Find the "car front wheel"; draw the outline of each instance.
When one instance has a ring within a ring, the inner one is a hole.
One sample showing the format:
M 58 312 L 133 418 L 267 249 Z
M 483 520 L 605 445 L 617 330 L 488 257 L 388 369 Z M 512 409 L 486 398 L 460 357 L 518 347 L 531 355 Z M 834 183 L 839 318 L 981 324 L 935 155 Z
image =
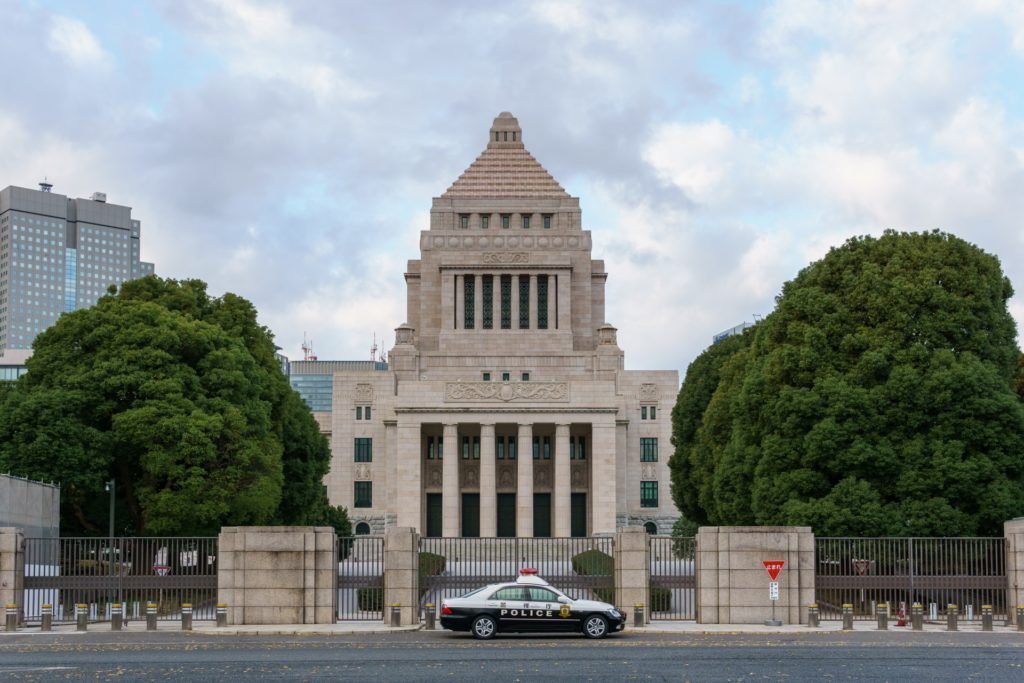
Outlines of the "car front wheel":
M 497 630 L 497 626 L 494 618 L 488 615 L 480 615 L 473 621 L 471 629 L 472 633 L 475 638 L 483 640 L 492 639 L 495 635 Z
M 586 637 L 595 639 L 604 638 L 608 632 L 608 623 L 606 619 L 599 615 L 591 615 L 584 620 L 583 631 Z

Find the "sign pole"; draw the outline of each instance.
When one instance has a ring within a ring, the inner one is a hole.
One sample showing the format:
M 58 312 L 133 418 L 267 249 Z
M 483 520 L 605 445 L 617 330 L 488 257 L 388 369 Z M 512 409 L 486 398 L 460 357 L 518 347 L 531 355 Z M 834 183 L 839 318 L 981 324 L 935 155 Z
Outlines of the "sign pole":
M 785 560 L 763 560 L 763 564 L 770 578 L 769 591 L 769 598 L 771 602 L 771 618 L 763 623 L 767 626 L 782 626 L 782 621 L 776 617 L 775 608 L 775 604 L 779 599 L 779 584 L 777 580 L 781 571 L 785 565 Z

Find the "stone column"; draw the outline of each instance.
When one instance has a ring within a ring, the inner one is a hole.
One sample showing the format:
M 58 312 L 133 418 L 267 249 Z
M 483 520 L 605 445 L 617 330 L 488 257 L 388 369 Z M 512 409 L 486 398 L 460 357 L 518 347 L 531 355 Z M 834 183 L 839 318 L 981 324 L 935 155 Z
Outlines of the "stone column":
M 495 424 L 481 424 L 481 445 L 479 486 L 480 506 L 480 537 L 495 537 L 497 520 L 496 501 L 496 471 L 495 448 Z
M 464 296 L 465 292 L 464 285 L 464 275 L 455 275 L 456 298 L 455 315 L 455 329 L 464 329 L 465 316 L 464 318 L 465 305 Z
M 424 498 L 422 491 L 421 423 L 404 419 L 399 420 L 397 428 L 398 438 L 397 456 L 399 463 L 396 473 L 396 485 L 397 497 L 395 501 L 397 512 L 397 525 L 416 528 L 421 528 L 422 512 L 421 506 Z M 375 502 L 375 507 L 386 508 L 384 504 Z
M 456 306 L 455 293 L 455 276 L 449 271 L 443 271 L 441 278 L 441 284 L 442 290 L 440 299 L 441 299 L 442 330 L 447 331 L 455 328 L 455 310 Z
M 1006 539 L 1006 568 L 1008 588 L 1009 592 L 1007 597 L 1008 603 L 1007 607 L 1010 613 L 1011 620 L 1016 624 L 1016 607 L 1024 604 L 1024 517 L 1020 517 L 1004 523 L 1004 535 Z
M 569 440 L 570 430 L 568 424 L 556 424 L 554 450 L 554 471 L 553 486 L 554 493 L 553 500 L 554 514 L 553 537 L 571 537 L 571 475 L 569 455 Z
M 482 276 L 478 274 L 468 276 L 474 279 L 474 329 L 478 330 L 483 329 L 483 297 Z
M 528 275 L 530 283 L 529 304 L 530 308 L 529 315 L 529 327 L 532 331 L 537 329 L 538 310 L 537 283 L 537 276 L 534 274 Z
M 548 275 L 548 290 L 547 309 L 548 329 L 555 329 L 558 327 L 557 322 L 557 308 L 556 304 L 558 292 L 557 281 L 557 275 L 553 273 Z
M 385 531 L 384 566 L 384 610 L 383 619 L 385 623 L 390 623 L 391 607 L 396 604 L 400 606 L 401 614 L 400 625 L 405 626 L 419 624 L 418 562 L 419 556 L 419 535 L 414 528 L 402 527 L 392 527 Z
M 492 329 L 497 330 L 501 328 L 501 274 L 492 274 Z
M 0 606 L 11 604 L 17 605 L 19 610 L 19 623 L 24 619 L 24 599 L 25 543 L 22 529 L 14 527 L 0 527 Z
M 616 433 L 613 415 L 592 424 L 591 476 L 590 497 L 592 517 L 592 534 L 597 535 L 610 535 L 616 532 L 616 512 L 617 508 L 616 487 Z
M 616 605 L 632 624 L 633 610 L 636 605 L 643 604 L 645 608 L 645 622 L 650 622 L 649 587 L 649 536 L 642 527 L 621 528 L 615 534 L 614 557 L 615 589 Z
M 522 275 L 516 274 L 511 275 L 512 280 L 511 285 L 511 329 L 519 329 L 519 279 Z
M 517 537 L 533 537 L 533 469 L 532 446 L 532 424 L 519 424 L 517 439 L 518 476 L 516 500 L 517 504 Z
M 810 527 L 700 527 L 696 541 L 697 623 L 740 624 L 759 624 L 770 618 L 772 609 L 769 597 L 769 577 L 762 563 L 766 560 L 784 560 L 786 565 L 779 576 L 780 600 L 776 601 L 775 614 L 785 624 L 806 624 L 806 607 L 815 601 L 814 535 Z
M 442 509 L 443 513 L 442 536 L 447 537 L 456 537 L 460 536 L 461 521 L 460 516 L 460 503 L 459 463 L 458 424 L 445 424 L 443 428 L 443 441 L 444 447 L 442 490 Z
M 558 328 L 562 330 L 571 331 L 571 278 L 569 272 L 560 272 L 557 274 L 558 284 L 557 290 L 558 302 Z

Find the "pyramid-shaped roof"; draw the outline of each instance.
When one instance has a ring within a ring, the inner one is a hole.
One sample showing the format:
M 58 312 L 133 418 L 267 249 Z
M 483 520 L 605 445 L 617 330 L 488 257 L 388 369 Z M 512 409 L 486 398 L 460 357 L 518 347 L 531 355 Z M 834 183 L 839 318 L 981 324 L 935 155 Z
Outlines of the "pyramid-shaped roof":
M 509 112 L 502 112 L 495 120 L 491 128 L 487 147 L 441 197 L 446 198 L 493 198 L 497 199 L 516 198 L 562 198 L 570 196 L 538 161 L 525 148 L 522 141 L 522 132 L 517 120 Z

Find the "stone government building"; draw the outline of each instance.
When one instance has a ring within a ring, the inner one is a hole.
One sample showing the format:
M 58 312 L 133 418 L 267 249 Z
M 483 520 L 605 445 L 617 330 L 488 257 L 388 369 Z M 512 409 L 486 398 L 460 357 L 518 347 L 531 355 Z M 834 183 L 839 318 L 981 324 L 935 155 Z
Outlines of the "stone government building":
M 679 386 L 678 371 L 626 371 L 615 328 L 606 322 L 604 261 L 592 259 L 591 233 L 582 229 L 580 206 L 525 149 L 518 120 L 504 111 L 493 121 L 485 150 L 432 205 L 430 229 L 420 234 L 420 259 L 407 262 L 407 322 L 399 326 L 387 363 L 298 361 L 291 364 L 292 380 L 307 398 L 319 388 L 320 400 L 310 402 L 332 447 L 332 466 L 325 483 L 332 503 L 347 506 L 357 533 L 379 533 L 391 525 L 414 527 L 425 536 L 578 536 L 611 534 L 620 526 L 641 524 L 665 534 L 678 516 L 669 492 L 670 414 Z

